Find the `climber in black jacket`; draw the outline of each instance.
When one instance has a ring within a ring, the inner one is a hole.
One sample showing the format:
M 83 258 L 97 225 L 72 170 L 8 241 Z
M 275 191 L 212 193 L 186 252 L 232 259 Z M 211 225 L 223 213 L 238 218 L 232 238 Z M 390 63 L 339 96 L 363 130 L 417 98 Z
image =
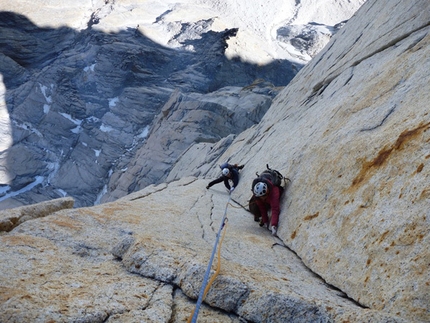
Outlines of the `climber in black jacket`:
M 245 165 L 240 165 L 240 166 L 236 164 L 233 165 L 226 163 L 223 164 L 219 166 L 222 170 L 222 175 L 218 178 L 210 182 L 206 187 L 208 189 L 212 186 L 218 183 L 224 182 L 225 187 L 231 192 L 236 188 L 239 182 L 239 170 L 243 169 Z M 230 180 L 232 183 L 232 185 L 230 185 Z

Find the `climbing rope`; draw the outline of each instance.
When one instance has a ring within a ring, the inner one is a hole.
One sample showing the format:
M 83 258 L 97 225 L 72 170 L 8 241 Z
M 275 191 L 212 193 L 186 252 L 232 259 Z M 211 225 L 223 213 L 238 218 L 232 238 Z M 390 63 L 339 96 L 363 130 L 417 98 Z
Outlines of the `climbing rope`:
M 220 242 L 220 236 L 221 232 L 226 225 L 227 217 L 226 217 L 228 205 L 230 204 L 231 196 L 230 192 L 228 201 L 226 205 L 223 217 L 217 234 L 215 243 L 212 252 L 210 260 L 206 271 L 200 291 L 198 300 L 195 308 L 191 316 L 189 317 L 188 322 L 196 323 L 199 311 L 201 304 L 210 288 L 213 282 L 217 276 L 220 270 L 221 260 L 220 254 L 222 242 L 223 241 L 226 230 L 224 230 L 222 237 Z M 209 276 L 211 269 L 215 253 L 217 248 L 219 242 L 218 255 L 218 259 L 217 268 L 215 273 L 209 282 L 208 281 Z
M 231 206 L 235 208 L 243 208 L 245 211 L 250 212 L 249 209 L 248 209 L 240 203 L 234 199 L 232 198 L 231 200 L 235 203 L 239 205 L 237 206 L 235 206 L 230 203 Z

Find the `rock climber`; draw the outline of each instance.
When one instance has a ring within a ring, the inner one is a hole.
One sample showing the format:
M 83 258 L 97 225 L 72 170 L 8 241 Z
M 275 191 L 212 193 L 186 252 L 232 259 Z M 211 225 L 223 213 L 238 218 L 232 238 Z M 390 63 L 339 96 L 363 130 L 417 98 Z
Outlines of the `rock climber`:
M 277 233 L 280 210 L 280 202 L 284 189 L 281 185 L 283 177 L 279 172 L 267 168 L 271 171 L 265 171 L 257 178 L 253 180 L 252 187 L 253 195 L 250 201 L 250 209 L 254 216 L 254 220 L 257 221 L 260 219 L 260 227 L 266 226 L 266 227 L 271 229 L 272 235 L 276 235 Z M 269 221 L 268 213 L 270 209 L 271 215 L 270 226 Z
M 210 182 L 206 187 L 208 189 L 212 186 L 218 183 L 224 182 L 224 184 L 227 189 L 230 193 L 236 188 L 239 182 L 239 170 L 243 169 L 245 165 L 231 164 L 225 163 L 219 166 L 222 170 L 222 173 L 220 177 Z M 232 184 L 231 186 L 230 184 L 230 180 Z

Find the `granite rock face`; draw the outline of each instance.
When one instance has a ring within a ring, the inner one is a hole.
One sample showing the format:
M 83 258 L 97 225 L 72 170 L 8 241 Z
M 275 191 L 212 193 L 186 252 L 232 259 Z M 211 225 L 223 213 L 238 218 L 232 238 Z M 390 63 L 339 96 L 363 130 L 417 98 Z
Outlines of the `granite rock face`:
M 184 322 L 193 313 L 208 263 L 224 216 L 228 219 L 211 272 L 214 276 L 219 262 L 221 268 L 200 309 L 199 322 L 429 322 L 429 271 L 430 215 L 429 210 L 430 144 L 430 87 L 430 13 L 428 1 L 367 1 L 320 53 L 277 95 L 261 121 L 244 131 L 228 135 L 218 141 L 199 140 L 196 132 L 166 172 L 166 181 L 123 196 L 126 186 L 118 187 L 117 200 L 91 207 L 60 210 L 41 218 L 29 219 L 13 229 L 0 235 L 0 321 L 12 322 L 35 321 L 133 322 L 137 321 Z M 257 224 L 246 208 L 255 173 L 265 169 L 267 163 L 291 179 L 282 202 L 278 238 Z M 185 108 L 193 102 L 194 95 L 173 91 L 150 130 L 155 135 L 162 129 L 173 128 L 171 146 L 180 146 L 180 120 L 194 121 L 192 111 Z M 207 183 L 221 173 L 218 165 L 227 160 L 245 165 L 237 187 L 230 197 L 221 183 L 206 190 Z M 228 114 L 230 109 L 217 107 L 222 90 L 203 107 Z M 256 83 L 245 95 L 265 89 L 265 82 L 259 88 Z M 133 177 L 134 160 L 123 175 Z M 249 121 L 242 112 L 241 122 Z M 160 155 L 167 159 L 168 154 L 160 150 Z
M 204 276 L 224 213 L 228 220 L 220 247 L 221 260 L 215 257 L 212 272 L 213 276 L 220 260 L 220 270 L 198 312 L 198 322 L 307 322 L 311 321 L 328 322 L 404 322 L 401 318 L 379 311 L 364 308 L 308 270 L 301 260 L 278 239 L 271 236 L 268 230 L 255 225 L 250 214 L 233 204 L 228 205 L 228 193 L 215 187 L 206 191 L 206 180 L 189 177 L 171 183 L 148 187 L 116 201 L 89 208 L 62 210 L 43 218 L 25 222 L 10 232 L 0 236 L 1 273 L 0 320 L 6 322 L 84 321 L 89 322 L 184 322 L 193 314 Z
M 255 171 L 262 171 L 266 162 L 289 177 L 292 181 L 282 207 L 281 222 L 278 234 L 288 246 L 294 249 L 308 267 L 362 305 L 392 313 L 411 321 L 427 322 L 430 318 L 429 305 L 430 286 L 429 271 L 430 214 L 428 210 L 430 165 L 429 144 L 430 114 L 428 109 L 430 70 L 429 50 L 430 30 L 429 4 L 425 1 L 415 1 L 409 4 L 398 2 L 368 1 L 320 54 L 316 56 L 276 98 L 269 111 L 260 123 L 239 135 L 220 158 L 247 164 L 241 181 L 248 183 L 234 191 L 240 202 L 245 203 Z M 209 171 L 204 158 L 199 158 L 195 151 L 208 149 L 206 144 L 192 148 L 175 167 L 183 174 L 188 163 L 194 166 L 190 173 L 206 170 L 210 176 L 217 176 L 215 166 Z M 179 173 L 170 173 L 170 178 L 177 178 Z

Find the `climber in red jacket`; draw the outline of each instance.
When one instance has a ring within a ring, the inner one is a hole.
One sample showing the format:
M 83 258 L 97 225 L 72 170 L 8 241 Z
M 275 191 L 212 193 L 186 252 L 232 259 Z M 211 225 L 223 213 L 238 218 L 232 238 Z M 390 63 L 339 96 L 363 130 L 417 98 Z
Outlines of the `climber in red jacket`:
M 278 186 L 273 184 L 269 176 L 261 176 L 253 181 L 253 190 L 254 202 L 258 207 L 260 215 L 261 215 L 260 226 L 265 226 L 269 227 L 268 210 L 271 209 L 271 230 L 273 235 L 276 235 L 277 233 L 278 224 L 280 211 L 280 199 L 282 195 L 283 191 L 283 186 Z

